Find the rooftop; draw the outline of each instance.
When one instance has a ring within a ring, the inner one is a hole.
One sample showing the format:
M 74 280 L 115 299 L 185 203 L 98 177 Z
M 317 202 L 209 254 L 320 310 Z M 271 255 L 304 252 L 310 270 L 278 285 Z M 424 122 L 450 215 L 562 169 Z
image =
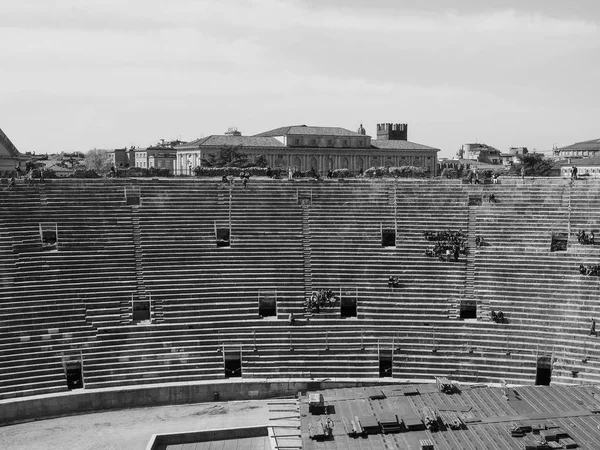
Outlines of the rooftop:
M 5 148 L 10 156 L 17 157 L 21 156 L 21 154 L 8 137 L 0 128 L 0 145 Z
M 260 133 L 254 136 L 261 137 L 270 137 L 292 135 L 310 135 L 329 136 L 362 137 L 365 135 L 339 127 L 325 127 L 301 125 L 295 125 L 291 126 L 287 126 L 274 129 L 266 132 Z
M 600 150 L 600 139 L 593 139 L 591 140 L 583 141 L 572 144 L 571 145 L 559 148 L 558 150 Z
M 273 137 L 251 136 L 223 135 L 211 135 L 206 137 L 195 140 L 185 144 L 177 145 L 176 149 L 196 148 L 206 146 L 221 146 L 226 145 L 248 147 L 283 147 L 282 143 Z
M 371 142 L 371 146 L 375 148 L 385 149 L 408 150 L 432 150 L 439 151 L 439 149 L 409 141 L 401 140 L 384 140 L 372 139 Z

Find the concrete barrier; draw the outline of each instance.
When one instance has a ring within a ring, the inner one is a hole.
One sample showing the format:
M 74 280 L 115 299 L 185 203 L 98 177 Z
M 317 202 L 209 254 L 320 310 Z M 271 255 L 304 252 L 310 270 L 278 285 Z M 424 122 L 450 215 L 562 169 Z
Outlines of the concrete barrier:
M 252 427 L 225 429 L 218 429 L 161 434 L 152 436 L 147 445 L 146 450 L 156 450 L 161 446 L 213 441 L 248 438 L 265 436 L 269 435 L 267 426 Z

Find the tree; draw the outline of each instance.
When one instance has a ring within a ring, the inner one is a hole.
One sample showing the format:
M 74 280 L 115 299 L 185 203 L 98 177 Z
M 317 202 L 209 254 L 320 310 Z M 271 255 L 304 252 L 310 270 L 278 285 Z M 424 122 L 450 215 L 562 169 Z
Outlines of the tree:
M 248 164 L 247 155 L 240 152 L 241 146 L 223 145 L 217 155 L 210 154 L 201 162 L 210 167 L 244 167 Z
M 258 155 L 254 157 L 253 165 L 256 167 L 266 167 L 269 165 L 268 162 L 267 158 L 263 155 Z
M 441 178 L 454 179 L 459 177 L 457 170 L 452 168 L 444 168 L 442 172 L 441 173 Z
M 519 156 L 520 163 L 514 164 L 511 168 L 509 174 L 519 176 L 521 175 L 521 168 L 524 167 L 526 176 L 549 176 L 552 170 L 552 161 L 545 159 L 543 154 L 532 153 Z
M 93 149 L 88 151 L 85 155 L 84 161 L 85 165 L 88 169 L 92 170 L 100 174 L 107 173 L 110 169 L 112 160 L 110 154 L 107 150 L 97 149 Z

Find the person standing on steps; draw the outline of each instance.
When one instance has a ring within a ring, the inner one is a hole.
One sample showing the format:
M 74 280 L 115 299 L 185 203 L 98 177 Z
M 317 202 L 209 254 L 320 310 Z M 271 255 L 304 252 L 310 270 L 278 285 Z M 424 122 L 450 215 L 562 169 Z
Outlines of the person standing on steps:
M 525 175 L 525 170 L 524 166 L 521 166 L 521 170 L 520 170 L 522 181 L 524 181 Z
M 572 178 L 573 180 L 577 180 L 578 169 L 577 168 L 574 164 L 572 167 L 571 179 Z
M 593 317 L 591 320 L 590 336 L 592 336 L 592 335 L 597 337 L 596 324 L 595 320 Z

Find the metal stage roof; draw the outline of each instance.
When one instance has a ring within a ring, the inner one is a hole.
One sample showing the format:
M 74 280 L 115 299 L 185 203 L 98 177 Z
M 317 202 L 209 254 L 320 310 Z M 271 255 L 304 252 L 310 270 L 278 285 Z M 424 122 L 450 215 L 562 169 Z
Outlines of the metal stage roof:
M 480 385 L 458 386 L 458 391 L 451 394 L 442 393 L 435 384 L 420 384 L 316 391 L 324 396 L 324 410 L 309 410 L 308 396 L 302 397 L 300 405 L 302 437 L 304 449 L 379 449 L 384 450 L 396 449 L 419 450 L 429 440 L 435 450 L 491 450 L 561 448 L 600 449 L 600 389 L 594 386 L 528 386 L 503 388 Z M 326 423 L 326 415 L 333 421 L 332 437 L 311 438 L 317 428 L 321 434 L 324 428 L 317 423 Z M 353 436 L 365 429 L 378 433 Z M 374 419 L 384 427 L 373 426 Z M 429 417 L 429 427 L 425 426 Z

